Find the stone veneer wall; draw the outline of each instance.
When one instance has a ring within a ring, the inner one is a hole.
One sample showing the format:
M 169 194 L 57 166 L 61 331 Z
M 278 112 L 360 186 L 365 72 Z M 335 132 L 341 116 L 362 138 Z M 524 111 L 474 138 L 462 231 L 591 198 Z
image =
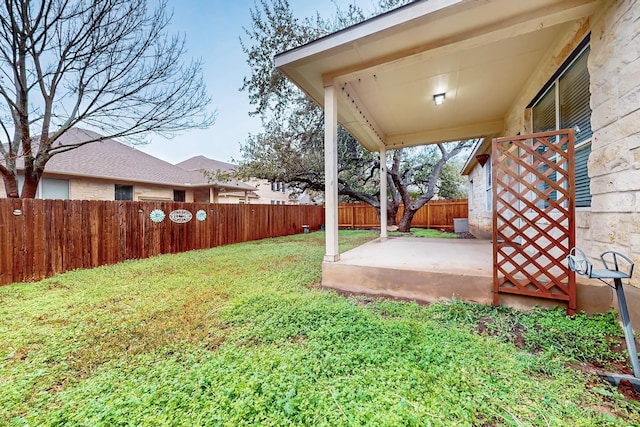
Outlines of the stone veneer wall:
M 583 237 L 590 256 L 594 257 L 606 250 L 616 250 L 630 256 L 636 263 L 640 264 L 640 22 L 640 0 L 621 0 L 606 3 L 607 7 L 593 18 L 591 41 L 592 50 L 588 62 L 590 75 L 592 116 L 591 121 L 594 134 L 588 166 L 591 181 L 592 205 L 587 232 Z M 640 273 L 637 273 L 631 283 L 640 287 Z
M 144 201 L 148 199 L 173 200 L 173 188 L 170 188 L 145 184 L 133 184 L 133 196 L 134 200 L 139 201 Z
M 113 182 L 83 179 L 70 179 L 70 198 L 77 200 L 114 200 L 115 196 L 115 187 Z M 134 200 L 139 201 L 143 201 L 146 199 L 158 199 L 173 200 L 173 188 L 170 188 L 148 184 L 137 184 L 133 184 Z M 185 196 L 187 202 L 193 202 L 193 190 L 186 190 Z
M 81 179 L 70 179 L 69 187 L 70 189 L 69 198 L 75 200 L 114 200 L 115 194 L 114 184 L 105 182 L 92 181 Z
M 640 264 L 640 35 L 640 0 L 620 0 L 601 3 L 602 7 L 590 19 L 579 22 L 557 44 L 548 57 L 534 72 L 505 118 L 505 135 L 530 132 L 530 112 L 526 108 L 536 94 L 587 34 L 591 30 L 590 44 L 591 48 L 588 63 L 590 78 L 593 138 L 588 167 L 591 180 L 592 205 L 591 209 L 579 209 L 576 213 L 576 229 L 577 245 L 585 250 L 591 258 L 598 259 L 600 253 L 607 250 L 616 250 L 630 256 L 634 262 Z M 636 287 L 640 286 L 640 273 L 630 282 Z
M 493 212 L 486 209 L 486 168 L 476 165 L 471 171 L 469 175 L 469 181 L 473 180 L 473 185 L 469 188 L 473 191 L 469 201 L 469 209 L 468 214 L 469 230 L 476 238 L 483 239 L 492 239 Z M 480 148 L 479 152 L 483 151 Z M 490 141 L 487 143 L 490 145 Z

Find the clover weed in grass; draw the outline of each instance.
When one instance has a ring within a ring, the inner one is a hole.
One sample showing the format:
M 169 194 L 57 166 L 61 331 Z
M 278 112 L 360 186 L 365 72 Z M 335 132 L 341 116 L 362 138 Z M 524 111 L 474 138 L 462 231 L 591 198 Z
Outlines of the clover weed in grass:
M 324 242 L 322 233 L 312 233 L 118 264 L 114 266 L 67 273 L 41 282 L 0 287 L 0 425 L 316 425 L 320 426 L 361 425 L 392 426 L 431 425 L 631 425 L 640 423 L 637 406 L 625 403 L 611 386 L 587 387 L 588 377 L 565 366 L 567 358 L 587 357 L 585 349 L 570 342 L 616 331 L 611 318 L 563 320 L 558 313 L 541 310 L 530 315 L 458 302 L 427 306 L 359 297 L 347 298 L 313 287 L 320 279 Z M 372 232 L 341 232 L 341 251 L 376 237 Z M 515 347 L 510 338 L 514 325 L 522 325 L 537 353 Z M 478 321 L 491 325 L 491 334 L 478 335 Z M 551 332 L 536 334 L 543 326 Z

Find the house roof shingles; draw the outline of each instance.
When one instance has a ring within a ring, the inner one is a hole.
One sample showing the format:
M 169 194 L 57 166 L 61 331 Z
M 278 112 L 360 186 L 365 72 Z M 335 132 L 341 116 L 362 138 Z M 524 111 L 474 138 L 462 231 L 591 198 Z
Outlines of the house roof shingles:
M 205 157 L 205 156 L 200 155 L 198 156 L 194 156 L 175 165 L 183 169 L 192 171 L 209 170 L 219 170 L 225 172 L 230 172 L 235 170 L 236 165 L 229 163 L 223 162 Z
M 112 139 L 106 139 L 102 141 L 86 144 L 72 150 L 54 155 L 46 165 L 45 173 L 52 174 L 89 177 L 118 181 L 135 182 L 186 187 L 205 187 L 214 186 L 240 190 L 255 190 L 253 186 L 238 181 L 226 182 L 211 182 L 205 177 L 200 168 L 196 170 L 190 170 L 167 162 Z M 98 138 L 102 136 L 90 130 L 72 128 L 64 133 L 55 144 L 63 146 L 76 144 L 91 139 Z

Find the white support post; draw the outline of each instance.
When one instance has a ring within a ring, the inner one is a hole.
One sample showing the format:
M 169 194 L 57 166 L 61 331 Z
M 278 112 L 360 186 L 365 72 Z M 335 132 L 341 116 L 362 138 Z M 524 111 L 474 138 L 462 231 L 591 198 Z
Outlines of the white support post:
M 333 85 L 329 85 L 324 88 L 325 110 L 325 137 L 324 141 L 325 159 L 325 237 L 326 249 L 324 259 L 325 262 L 334 262 L 339 260 L 338 237 L 338 187 L 337 144 L 338 139 L 337 132 L 337 88 Z
M 380 148 L 380 221 L 381 223 L 380 238 L 385 240 L 388 236 L 387 231 L 387 178 L 386 155 L 386 147 Z

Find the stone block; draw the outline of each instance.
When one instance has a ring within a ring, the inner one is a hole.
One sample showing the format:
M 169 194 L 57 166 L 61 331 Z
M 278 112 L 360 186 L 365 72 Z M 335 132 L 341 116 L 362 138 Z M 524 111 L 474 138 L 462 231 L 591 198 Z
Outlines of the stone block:
M 592 212 L 608 212 L 613 213 L 634 212 L 636 208 L 636 200 L 635 193 L 627 192 L 629 193 L 615 193 L 597 194 L 592 197 Z
M 640 84 L 640 58 L 626 64 L 620 64 L 619 73 L 620 74 L 609 76 L 616 79 L 618 83 L 618 93 L 621 95 L 634 91 Z M 638 44 L 637 40 L 635 44 Z
M 592 48 L 588 60 L 588 65 L 589 69 L 600 69 L 600 71 L 608 69 L 612 66 L 611 59 L 616 56 L 616 47 L 611 36 L 611 33 L 601 31 L 600 29 L 594 30 L 597 34 L 592 34 Z
M 591 212 L 576 212 L 575 220 L 576 226 L 576 228 L 588 229 L 590 227 L 591 223 Z
M 592 109 L 591 122 L 593 131 L 601 129 L 615 122 L 618 118 L 618 97 L 611 97 L 611 98 L 601 103 L 596 107 Z
M 608 175 L 613 172 L 623 171 L 631 168 L 628 151 L 624 144 L 613 144 L 603 147 L 599 139 L 594 138 L 592 145 L 592 151 L 589 157 L 588 164 L 589 176 L 596 177 L 604 175 Z
M 637 213 L 633 212 L 635 213 L 620 214 L 619 219 L 619 224 L 618 222 L 620 232 L 629 235 L 633 233 L 637 233 L 640 234 L 640 222 L 637 217 Z
M 616 105 L 616 112 L 618 117 L 623 117 L 640 109 L 640 81 L 638 81 L 636 88 L 632 91 L 627 93 L 621 97 L 619 101 Z
M 640 170 L 636 169 L 630 169 L 616 174 L 614 178 L 614 186 L 617 191 L 636 191 L 640 190 Z
M 591 94 L 590 101 L 590 106 L 592 110 L 594 110 L 604 103 L 610 100 L 617 89 L 616 86 L 615 80 L 611 79 L 606 73 L 602 73 L 604 74 L 602 81 L 599 85 L 595 83 L 593 77 L 595 72 L 593 70 L 589 70 L 592 77 L 590 85 L 590 90 Z
M 615 193 L 621 191 L 640 191 L 640 170 L 634 168 L 621 172 L 598 176 L 591 179 L 591 194 Z
M 631 233 L 629 237 L 629 246 L 632 252 L 636 254 L 640 254 L 640 233 Z
M 601 175 L 603 176 L 598 176 L 591 179 L 590 184 L 590 190 L 592 195 L 599 194 L 610 193 L 615 192 L 615 188 L 613 180 L 610 175 Z
M 607 214 L 605 215 L 594 215 L 592 220 L 591 229 L 591 239 L 594 241 L 604 243 L 612 243 L 616 241 L 617 235 L 617 225 L 619 216 L 616 214 Z

